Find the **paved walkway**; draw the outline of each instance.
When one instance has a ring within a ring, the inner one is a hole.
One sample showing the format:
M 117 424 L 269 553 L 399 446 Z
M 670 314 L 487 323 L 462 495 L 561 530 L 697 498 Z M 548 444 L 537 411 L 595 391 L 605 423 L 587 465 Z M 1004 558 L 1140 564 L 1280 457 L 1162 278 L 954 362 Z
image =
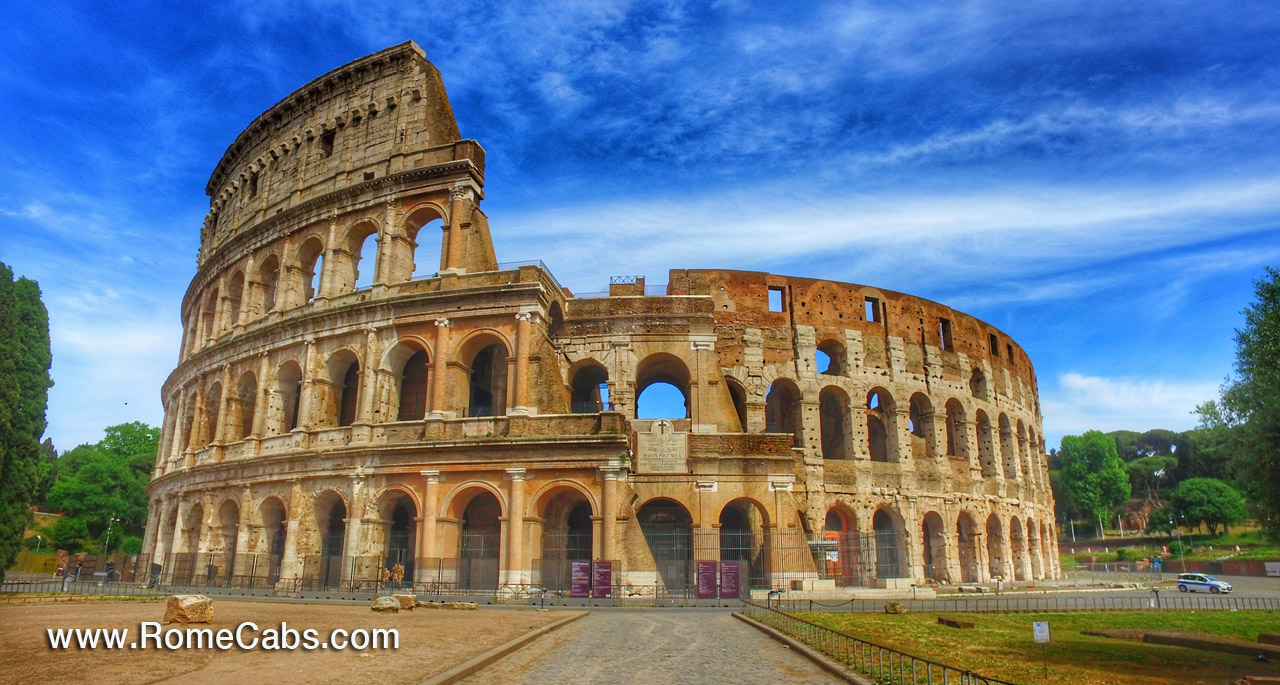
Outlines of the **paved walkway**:
M 485 683 L 687 683 L 792 684 L 825 684 L 841 682 L 819 667 L 726 612 L 628 609 L 599 611 L 543 637 L 463 682 L 473 685 Z

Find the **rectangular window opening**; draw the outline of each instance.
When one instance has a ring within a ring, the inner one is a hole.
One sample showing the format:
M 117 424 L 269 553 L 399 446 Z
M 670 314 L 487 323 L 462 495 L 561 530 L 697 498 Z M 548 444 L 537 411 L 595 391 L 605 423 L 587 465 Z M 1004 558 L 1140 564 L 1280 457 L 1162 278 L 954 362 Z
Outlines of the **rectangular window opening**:
M 881 315 L 880 302 L 878 298 L 870 297 L 866 297 L 864 305 L 865 309 L 865 319 L 869 322 L 881 322 Z
M 1007 343 L 1006 346 L 1006 358 L 1012 361 L 1014 357 L 1012 345 Z
M 770 312 L 785 312 L 785 298 L 784 289 L 780 287 L 771 287 L 768 288 L 768 307 Z
M 940 327 L 941 349 L 948 351 L 953 349 L 952 328 L 950 320 L 945 318 L 940 318 Z
M 336 136 L 336 128 L 335 130 L 325 131 L 320 137 L 320 149 L 322 157 L 328 157 L 332 155 Z
M 254 173 L 249 179 L 249 197 L 252 198 L 256 197 L 258 190 L 258 174 Z
M 999 358 L 999 344 L 997 336 L 994 334 L 989 334 L 989 347 L 992 358 Z

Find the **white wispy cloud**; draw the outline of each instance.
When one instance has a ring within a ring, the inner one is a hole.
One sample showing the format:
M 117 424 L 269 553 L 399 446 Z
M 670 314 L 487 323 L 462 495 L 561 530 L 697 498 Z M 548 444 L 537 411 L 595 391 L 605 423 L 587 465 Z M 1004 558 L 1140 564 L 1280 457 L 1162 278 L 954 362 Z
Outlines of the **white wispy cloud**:
M 1130 430 L 1143 431 L 1156 428 L 1186 430 L 1196 426 L 1196 419 L 1192 412 L 1197 405 L 1216 397 L 1221 381 L 1189 379 L 1115 377 L 1090 376 L 1075 372 L 1059 375 L 1054 386 L 1041 385 L 1041 400 L 1046 436 L 1050 446 L 1055 446 L 1065 434 L 1079 434 L 1088 430 Z

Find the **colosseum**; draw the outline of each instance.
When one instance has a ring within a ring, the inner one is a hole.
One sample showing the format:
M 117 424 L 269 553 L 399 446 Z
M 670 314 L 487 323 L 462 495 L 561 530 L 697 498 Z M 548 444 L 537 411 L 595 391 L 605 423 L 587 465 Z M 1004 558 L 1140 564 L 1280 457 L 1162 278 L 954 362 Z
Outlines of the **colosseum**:
M 791 592 L 868 594 L 934 585 L 1058 577 L 1057 544 L 1035 376 L 1028 355 L 1000 329 L 933 301 L 868 286 L 736 270 L 672 270 L 661 287 L 636 276 L 613 278 L 603 293 L 572 293 L 539 262 L 498 262 L 484 209 L 485 150 L 460 134 L 439 73 L 411 41 L 362 58 L 310 82 L 259 116 L 230 145 L 212 173 L 196 273 L 183 299 L 180 361 L 161 389 L 166 420 L 152 482 L 144 554 L 155 581 L 176 585 L 220 585 L 290 591 L 369 588 L 388 581 L 440 589 L 634 596 L 737 596 L 783 588 Z

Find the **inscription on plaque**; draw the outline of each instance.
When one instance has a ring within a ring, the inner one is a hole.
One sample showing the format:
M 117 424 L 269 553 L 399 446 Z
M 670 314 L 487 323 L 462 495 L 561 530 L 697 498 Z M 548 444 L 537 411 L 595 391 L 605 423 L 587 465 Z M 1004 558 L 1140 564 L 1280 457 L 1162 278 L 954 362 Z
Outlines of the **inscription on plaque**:
M 672 423 L 664 419 L 653 422 L 650 433 L 637 433 L 638 461 L 638 471 L 642 473 L 687 473 L 687 452 L 686 433 L 676 432 Z

